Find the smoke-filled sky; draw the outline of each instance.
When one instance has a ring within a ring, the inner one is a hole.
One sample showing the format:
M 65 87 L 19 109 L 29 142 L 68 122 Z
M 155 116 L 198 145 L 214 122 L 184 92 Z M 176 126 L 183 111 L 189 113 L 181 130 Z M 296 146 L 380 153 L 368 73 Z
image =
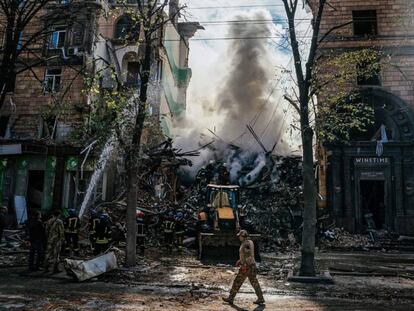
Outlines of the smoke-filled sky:
M 178 133 L 184 138 L 178 141 L 182 147 L 190 147 L 202 133 L 206 135 L 206 141 L 213 136 L 208 130 L 212 131 L 226 142 L 230 142 L 246 149 L 251 149 L 258 152 L 263 151 L 246 127 L 247 123 L 251 125 L 269 151 L 277 141 L 276 153 L 290 153 L 298 150 L 298 134 L 291 125 L 294 115 L 293 109 L 284 102 L 282 96 L 291 85 L 289 70 L 293 69 L 289 45 L 285 38 L 286 32 L 286 19 L 282 2 L 271 0 L 182 0 L 180 4 L 187 4 L 186 16 L 187 20 L 200 22 L 206 29 L 199 31 L 190 43 L 190 65 L 193 73 L 188 92 L 187 105 L 187 121 Z M 306 32 L 309 22 L 305 20 L 301 23 L 302 33 Z M 301 17 L 305 16 L 306 12 L 301 12 Z M 242 20 L 250 22 L 234 22 Z M 234 38 L 247 38 L 242 40 Z

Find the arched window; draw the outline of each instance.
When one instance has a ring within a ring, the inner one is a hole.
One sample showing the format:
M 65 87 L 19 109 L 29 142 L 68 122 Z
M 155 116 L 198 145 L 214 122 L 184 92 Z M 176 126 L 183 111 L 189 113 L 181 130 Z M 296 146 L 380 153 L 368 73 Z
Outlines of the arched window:
M 121 16 L 116 23 L 114 39 L 127 39 L 132 40 L 138 38 L 139 34 L 139 25 L 134 25 L 134 23 L 130 17 L 126 16 Z
M 116 24 L 115 32 L 115 36 L 113 36 L 117 39 L 124 39 L 128 37 L 129 37 L 132 27 L 132 19 L 127 16 L 123 16 L 119 18 Z

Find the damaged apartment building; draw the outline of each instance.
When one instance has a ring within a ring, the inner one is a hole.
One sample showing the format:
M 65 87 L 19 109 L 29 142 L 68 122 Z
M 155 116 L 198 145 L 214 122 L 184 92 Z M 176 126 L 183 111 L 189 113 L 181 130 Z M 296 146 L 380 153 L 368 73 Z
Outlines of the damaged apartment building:
M 366 132 L 352 135 L 350 143 L 340 144 L 325 144 L 319 174 L 319 193 L 326 199 L 321 205 L 329 210 L 338 225 L 352 232 L 363 232 L 369 225 L 368 218 L 372 219 L 371 224 L 376 229 L 383 229 L 402 234 L 414 234 L 414 46 L 412 20 L 412 10 L 406 8 L 409 1 L 401 0 L 386 1 L 381 0 L 354 1 L 350 0 L 333 0 L 326 9 L 322 18 L 321 34 L 327 33 L 330 29 L 334 29 L 326 38 L 320 50 L 321 56 L 366 48 L 371 48 L 382 53 L 384 59 L 391 57 L 391 65 L 378 66 L 380 69 L 369 77 L 358 74 L 359 70 L 363 69 L 363 63 L 357 66 L 357 79 L 352 83 L 360 95 L 359 99 L 374 109 L 374 122 Z M 383 60 L 379 59 L 381 65 Z
M 74 10 L 69 24 L 66 20 L 59 21 L 49 26 L 51 34 L 31 48 L 44 60 L 21 74 L 17 74 L 13 87 L 8 90 L 5 103 L 1 109 L 0 124 L 0 198 L 3 205 L 8 207 L 10 214 L 15 213 L 18 224 L 26 219 L 28 209 L 39 208 L 48 212 L 52 207 L 66 209 L 73 208 L 77 209 L 81 204 L 96 162 L 96 155 L 90 154 L 87 158 L 82 151 L 86 146 L 79 146 L 73 138 L 73 131 L 88 120 L 88 94 L 84 94 L 84 78 L 80 73 L 89 61 L 95 58 L 102 58 L 117 67 L 124 83 L 139 90 L 140 50 L 138 41 L 140 33 L 126 43 L 121 38 L 132 26 L 132 20 L 119 9 L 116 14 L 108 14 L 109 11 L 122 6 L 114 1 L 97 0 L 93 1 L 52 1 L 44 10 Z M 155 99 L 151 103 L 149 121 L 160 127 L 165 134 L 170 134 L 174 120 L 183 117 L 186 109 L 186 92 L 191 76 L 191 71 L 188 67 L 189 46 L 188 41 L 200 27 L 198 23 L 180 23 L 178 17 L 166 23 L 162 30 L 151 75 L 151 79 L 159 85 Z M 93 196 L 92 200 L 110 200 L 114 194 L 115 175 L 110 167 L 102 176 Z M 31 52 L 20 56 L 33 63 L 35 53 Z M 177 1 L 172 1 L 169 12 L 176 12 L 178 7 Z M 127 6 L 131 8 L 137 5 L 136 1 L 128 1 Z M 21 36 L 23 43 L 25 39 L 25 29 Z M 74 9 L 80 2 L 82 6 Z

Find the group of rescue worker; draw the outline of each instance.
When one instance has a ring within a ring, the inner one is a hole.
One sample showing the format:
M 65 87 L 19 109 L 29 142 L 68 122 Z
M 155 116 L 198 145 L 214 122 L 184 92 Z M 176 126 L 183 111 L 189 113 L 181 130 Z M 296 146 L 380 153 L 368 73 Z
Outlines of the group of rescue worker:
M 71 255 L 72 251 L 75 256 L 80 256 L 79 238 L 81 223 L 79 218 L 74 210 L 69 210 L 67 216 L 63 217 L 60 210 L 53 210 L 46 221 L 42 221 L 42 213 L 38 210 L 33 210 L 28 221 L 26 226 L 28 234 L 30 246 L 29 257 L 29 271 L 31 272 L 43 269 L 45 273 L 50 272 L 55 273 L 59 272 L 58 266 L 60 256 L 62 252 L 66 255 Z M 92 249 L 95 255 L 105 252 L 109 247 L 111 239 L 111 222 L 109 216 L 102 212 L 100 213 L 92 212 L 88 227 L 90 235 Z
M 220 185 L 230 185 L 230 174 L 226 163 L 217 164 L 216 162 L 210 161 L 207 165 L 202 167 L 199 171 L 196 177 L 196 181 L 199 187 L 199 190 L 204 190 L 208 184 L 213 183 Z
M 185 217 L 184 212 L 178 209 L 176 210 L 170 209 L 164 213 L 162 225 L 162 229 L 164 237 L 164 244 L 168 251 L 172 251 L 175 245 L 180 251 L 183 247 L 183 243 L 186 229 Z

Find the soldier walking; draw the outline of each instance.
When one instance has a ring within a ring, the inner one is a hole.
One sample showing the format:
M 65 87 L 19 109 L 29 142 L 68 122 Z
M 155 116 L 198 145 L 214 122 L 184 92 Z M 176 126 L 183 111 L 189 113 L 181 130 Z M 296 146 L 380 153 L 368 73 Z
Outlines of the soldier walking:
M 265 302 L 261 288 L 259 283 L 257 279 L 257 268 L 255 260 L 254 251 L 254 245 L 253 241 L 249 237 L 247 230 L 241 230 L 238 234 L 241 244 L 239 252 L 240 257 L 236 264 L 237 267 L 240 267 L 239 271 L 234 281 L 228 297 L 222 299 L 229 304 L 233 304 L 235 297 L 243 283 L 248 278 L 258 298 L 254 303 L 257 304 L 264 304 Z
M 59 218 L 60 214 L 60 210 L 54 210 L 50 219 L 46 223 L 46 229 L 47 243 L 45 263 L 45 272 L 49 272 L 49 268 L 53 266 L 53 273 L 59 273 L 58 265 L 59 261 L 59 256 L 62 248 L 62 244 L 64 240 L 64 226 L 63 221 Z

